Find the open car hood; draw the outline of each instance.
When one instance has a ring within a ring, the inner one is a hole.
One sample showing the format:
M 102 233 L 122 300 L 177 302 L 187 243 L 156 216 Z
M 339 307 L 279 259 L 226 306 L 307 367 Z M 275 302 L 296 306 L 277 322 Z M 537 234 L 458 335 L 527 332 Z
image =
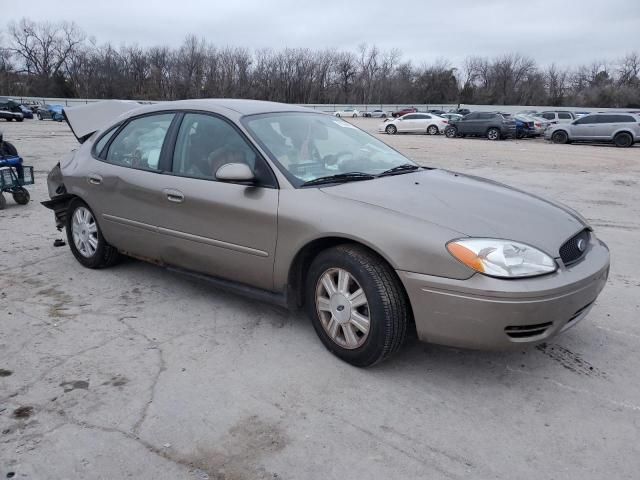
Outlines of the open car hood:
M 107 100 L 74 107 L 65 107 L 62 111 L 64 117 L 79 142 L 82 143 L 95 132 L 107 125 L 121 115 L 137 108 L 141 106 L 138 102 L 122 100 Z

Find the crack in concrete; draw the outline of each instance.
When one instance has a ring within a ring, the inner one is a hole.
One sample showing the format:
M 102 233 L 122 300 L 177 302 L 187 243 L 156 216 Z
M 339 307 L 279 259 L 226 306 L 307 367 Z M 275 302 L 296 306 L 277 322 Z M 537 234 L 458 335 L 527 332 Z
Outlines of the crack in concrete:
M 131 325 L 126 320 L 130 318 L 138 318 L 134 316 L 125 317 L 127 316 L 118 318 L 118 321 L 127 327 L 127 331 L 131 334 L 140 336 L 146 340 L 150 348 L 156 350 L 158 354 L 158 360 L 159 364 L 158 369 L 154 377 L 149 390 L 149 398 L 143 408 L 140 416 L 133 426 L 132 431 L 136 436 L 139 436 L 140 430 L 147 417 L 149 409 L 154 400 L 156 393 L 156 389 L 161 375 L 166 369 L 166 362 L 164 357 L 164 353 L 158 341 L 149 337 Z

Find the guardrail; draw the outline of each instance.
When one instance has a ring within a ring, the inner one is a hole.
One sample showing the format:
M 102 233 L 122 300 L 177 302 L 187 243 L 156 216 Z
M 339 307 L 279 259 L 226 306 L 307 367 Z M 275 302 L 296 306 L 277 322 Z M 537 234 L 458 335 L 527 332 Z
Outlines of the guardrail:
M 630 110 L 621 108 L 579 107 L 562 107 L 545 105 L 490 105 L 450 104 L 398 104 L 295 104 L 323 112 L 334 112 L 346 108 L 354 108 L 361 112 L 365 112 L 379 109 L 390 112 L 412 107 L 419 111 L 424 112 L 434 109 L 448 111 L 459 108 L 464 108 L 474 111 L 499 111 L 507 113 L 514 113 L 525 110 L 534 110 L 538 111 L 551 110 L 562 110 L 576 112 L 596 112 Z M 35 102 L 45 104 L 59 104 L 70 107 L 101 101 L 105 99 L 56 98 L 42 97 L 3 96 L 5 98 L 11 98 L 22 103 Z M 146 104 L 158 103 L 161 101 L 137 100 L 141 103 Z

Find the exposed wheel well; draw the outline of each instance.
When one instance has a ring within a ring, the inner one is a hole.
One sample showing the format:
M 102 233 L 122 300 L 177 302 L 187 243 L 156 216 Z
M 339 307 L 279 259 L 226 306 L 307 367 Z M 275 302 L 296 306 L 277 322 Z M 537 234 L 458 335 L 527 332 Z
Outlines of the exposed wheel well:
M 53 210 L 56 222 L 56 229 L 61 230 L 66 226 L 66 221 L 67 211 L 70 204 L 74 199 L 79 198 L 78 196 L 72 194 L 64 193 L 48 201 L 42 202 L 42 205 L 52 210 Z
M 379 258 L 381 262 L 389 263 L 383 256 L 368 246 L 356 241 L 350 239 L 339 237 L 325 237 L 311 242 L 304 246 L 296 255 L 289 270 L 288 281 L 288 289 L 287 296 L 290 307 L 297 308 L 301 308 L 304 304 L 304 293 L 305 275 L 314 259 L 320 252 L 338 245 L 348 244 L 357 245 L 366 249 L 374 255 Z M 395 273 L 395 269 L 391 268 L 406 297 L 407 304 L 411 315 L 411 324 L 414 325 L 413 318 L 413 314 L 408 296 L 400 279 Z
M 630 131 L 623 130 L 616 132 L 616 133 L 613 138 L 615 139 L 618 136 L 622 134 L 626 134 L 631 136 L 633 142 L 634 138 L 634 136 L 632 132 Z

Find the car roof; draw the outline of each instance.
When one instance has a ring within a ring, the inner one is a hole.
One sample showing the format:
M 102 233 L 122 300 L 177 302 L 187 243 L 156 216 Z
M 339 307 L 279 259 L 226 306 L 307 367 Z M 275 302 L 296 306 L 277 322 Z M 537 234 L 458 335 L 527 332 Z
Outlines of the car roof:
M 307 108 L 289 104 L 265 101 L 244 99 L 197 99 L 193 100 L 183 100 L 157 103 L 149 105 L 143 106 L 130 112 L 131 115 L 167 110 L 197 110 L 210 111 L 220 113 L 224 113 L 228 116 L 238 117 L 246 115 L 252 115 L 266 113 L 289 112 L 314 112 L 314 110 Z

